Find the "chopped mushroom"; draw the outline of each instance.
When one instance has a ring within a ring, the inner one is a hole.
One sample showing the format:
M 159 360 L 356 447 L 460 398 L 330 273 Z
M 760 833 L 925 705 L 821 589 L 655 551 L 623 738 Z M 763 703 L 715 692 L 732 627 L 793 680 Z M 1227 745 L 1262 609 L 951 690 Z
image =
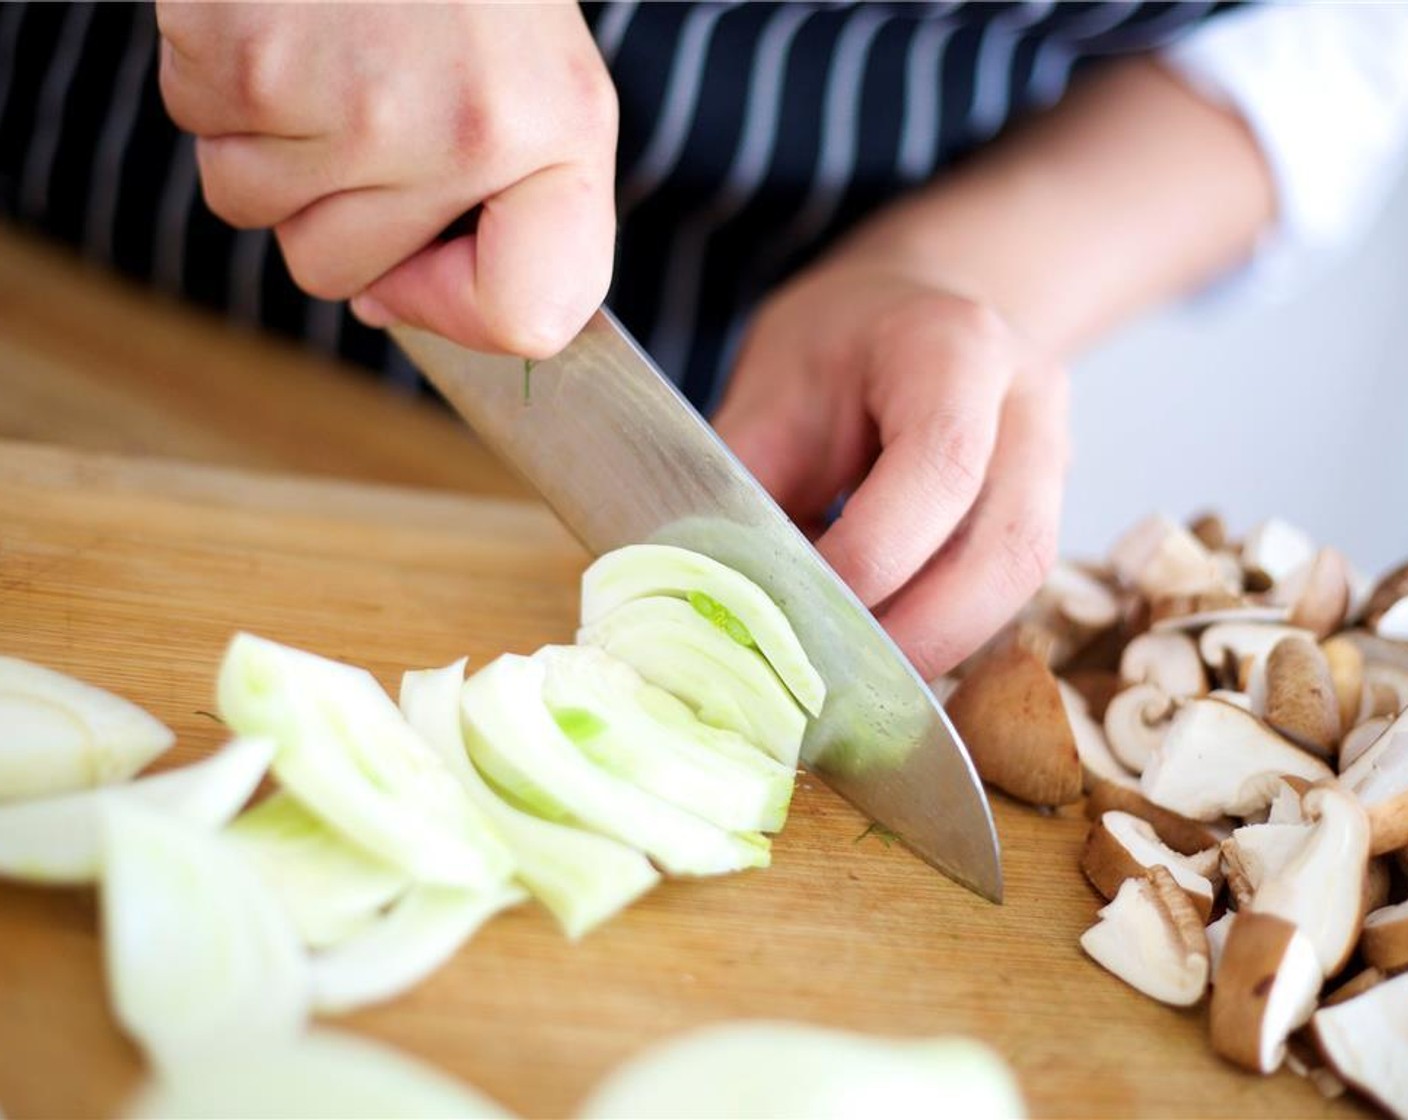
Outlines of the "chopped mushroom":
M 1171 724 L 1175 709 L 1174 701 L 1154 683 L 1141 683 L 1128 687 L 1114 697 L 1107 706 L 1104 722 L 1104 734 L 1117 760 L 1136 774 L 1141 774 L 1162 742 Z
M 1151 802 L 1139 792 L 1111 782 L 1097 781 L 1092 785 L 1085 803 L 1085 813 L 1088 819 L 1097 820 L 1107 811 L 1121 811 L 1131 814 L 1151 824 L 1160 840 L 1173 850 L 1183 855 L 1192 855 L 1217 847 L 1230 831 L 1225 824 L 1209 823 L 1191 820 Z
M 1310 639 L 1293 636 L 1279 641 L 1267 656 L 1265 667 L 1266 700 L 1264 717 L 1269 725 L 1297 743 L 1329 756 L 1341 736 L 1339 705 L 1328 662 L 1318 646 Z
M 1247 781 L 1261 774 L 1291 774 L 1314 782 L 1334 776 L 1327 765 L 1290 743 L 1246 711 L 1218 699 L 1187 700 L 1176 714 L 1166 736 L 1141 776 L 1141 791 L 1152 801 L 1192 819 L 1210 821 L 1225 815 L 1244 816 L 1267 806 L 1273 793 Z
M 1408 712 L 1398 718 L 1341 776 L 1341 781 L 1359 800 L 1367 811 L 1372 833 L 1372 854 L 1383 854 L 1408 845 Z
M 1327 637 L 1342 626 L 1349 612 L 1352 594 L 1350 565 L 1342 553 L 1332 548 L 1322 548 L 1309 563 L 1290 575 L 1276 591 L 1277 598 L 1289 606 L 1288 623 L 1311 631 L 1319 638 Z
M 1137 777 L 1124 768 L 1112 752 L 1101 725 L 1090 717 L 1084 699 L 1076 689 L 1064 681 L 1057 681 L 1069 725 L 1073 734 L 1082 767 L 1084 785 L 1087 789 L 1097 781 L 1109 781 L 1134 789 L 1138 788 Z
M 1311 788 L 1301 802 L 1309 826 L 1308 835 L 1286 862 L 1257 885 L 1249 907 L 1254 912 L 1274 914 L 1296 924 L 1312 941 L 1325 978 L 1341 970 L 1355 946 L 1360 926 L 1363 883 L 1369 852 L 1369 819 L 1357 800 L 1347 791 L 1333 784 Z M 1267 826 L 1263 828 L 1307 826 Z
M 1408 671 L 1398 665 L 1371 660 L 1364 668 L 1364 686 L 1359 715 L 1359 720 L 1381 715 L 1396 715 L 1408 708 Z
M 1199 630 L 1216 624 L 1257 623 L 1283 624 L 1289 619 L 1290 609 L 1283 606 L 1253 603 L 1243 596 L 1227 592 L 1210 592 L 1195 596 L 1169 596 L 1156 598 L 1150 602 L 1151 630 Z
M 1191 594 L 1223 588 L 1223 572 L 1213 556 L 1193 534 L 1162 515 L 1155 515 L 1136 525 L 1115 544 L 1109 555 L 1110 564 L 1121 583 L 1149 596 Z
M 1126 879 L 1144 876 L 1148 868 L 1161 865 L 1166 868 L 1193 903 L 1202 921 L 1206 921 L 1211 911 L 1215 890 L 1208 874 L 1216 869 L 1216 849 L 1211 849 L 1211 862 L 1179 854 L 1164 844 L 1158 837 L 1152 825 L 1128 813 L 1112 811 L 1104 814 L 1090 829 L 1080 862 L 1086 877 L 1106 899 L 1114 899 Z
M 1208 684 L 1197 644 L 1191 637 L 1179 631 L 1150 632 L 1134 637 L 1125 648 L 1120 660 L 1120 676 L 1127 685 L 1145 683 L 1156 685 L 1166 696 L 1180 698 L 1206 695 Z
M 1341 727 L 1347 732 L 1355 725 L 1362 698 L 1364 681 L 1364 656 L 1358 647 L 1339 636 L 1326 639 L 1320 647 L 1330 671 L 1331 680 L 1337 699 Z
M 1227 674 L 1229 665 L 1233 668 L 1228 683 L 1241 687 L 1249 674 L 1251 665 L 1265 658 L 1282 639 L 1293 636 L 1313 639 L 1314 635 L 1308 630 L 1282 624 L 1243 622 L 1227 622 L 1213 625 L 1204 630 L 1199 639 L 1199 649 L 1204 662 L 1212 672 Z
M 1127 983 L 1155 999 L 1177 1006 L 1190 1006 L 1200 1000 L 1207 987 L 1209 974 L 1209 952 L 1206 935 L 1191 901 L 1166 868 L 1155 865 L 1143 877 L 1126 879 L 1114 899 L 1099 911 L 1099 922 L 1081 935 L 1081 946 L 1095 961 Z
M 1408 972 L 1370 988 L 1361 995 L 1316 1012 L 1312 1025 L 1318 1047 L 1339 1076 L 1397 1116 L 1408 1116 Z
M 1291 922 L 1265 913 L 1239 912 L 1225 942 L 1210 1008 L 1210 1035 L 1214 1051 L 1243 1068 L 1266 1074 L 1278 1069 L 1286 1055 L 1286 1040 L 1292 1031 L 1310 1019 L 1323 978 L 1312 941 Z
M 980 776 L 1013 796 L 1036 805 L 1063 805 L 1078 800 L 1082 792 L 1082 765 L 1057 679 L 1039 657 L 1018 644 L 987 654 L 974 664 L 947 701 L 946 712 L 966 744 Z
M 1364 611 L 1364 623 L 1376 634 L 1382 638 L 1408 642 L 1408 564 L 1404 564 L 1382 577 L 1371 594 Z
M 1379 716 L 1368 719 L 1351 729 L 1342 740 L 1337 762 L 1341 775 L 1348 769 L 1384 734 L 1394 721 L 1391 716 Z
M 1309 838 L 1310 826 L 1300 824 L 1264 823 L 1243 826 L 1235 830 L 1221 845 L 1223 868 L 1231 896 L 1239 908 L 1250 907 L 1257 891 L 1264 883 L 1281 872 Z
M 1280 519 L 1272 518 L 1254 527 L 1247 535 L 1242 545 L 1241 558 L 1248 580 L 1248 585 L 1254 589 L 1272 588 L 1312 561 L 1316 552 L 1315 542 L 1300 529 Z
M 1237 912 L 1233 910 L 1226 910 L 1221 917 L 1206 926 L 1205 931 L 1209 946 L 1210 970 L 1210 984 L 1216 986 L 1222 958 L 1232 926 L 1237 916 Z
M 1408 900 L 1393 906 L 1386 906 L 1374 910 L 1365 917 L 1360 945 L 1363 957 L 1369 965 L 1387 972 L 1395 972 L 1408 968 Z

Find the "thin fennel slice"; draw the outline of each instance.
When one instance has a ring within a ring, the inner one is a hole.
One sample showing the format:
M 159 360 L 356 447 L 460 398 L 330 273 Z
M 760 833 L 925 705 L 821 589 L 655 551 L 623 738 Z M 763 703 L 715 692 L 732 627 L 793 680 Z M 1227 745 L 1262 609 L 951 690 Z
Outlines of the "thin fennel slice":
M 1026 1114 L 1013 1074 L 991 1049 L 965 1038 L 899 1039 L 874 1037 L 796 1023 L 748 1021 L 708 1027 L 659 1044 L 634 1057 L 605 1077 L 578 1114 L 586 1120 L 631 1120 L 635 1118 L 737 1118 L 806 1117 L 816 1120 L 870 1120 L 875 1117 L 896 1118 L 962 1117 L 966 1120 L 1011 1120 Z
M 103 861 L 101 909 L 108 986 L 116 1017 L 159 1067 L 177 1066 L 197 1056 L 234 1047 L 283 1045 L 295 1038 L 306 1022 L 309 992 L 307 960 L 289 920 L 250 866 L 224 836 L 113 793 L 102 804 Z
M 647 682 L 631 667 L 601 649 L 588 646 L 546 646 L 533 656 L 545 666 L 544 700 L 569 739 L 596 765 L 656 796 L 730 831 L 778 831 L 784 823 L 796 773 L 732 733 L 702 723 L 683 703 Z M 717 747 L 720 741 L 732 740 L 732 749 Z
M 448 961 L 482 924 L 502 910 L 526 899 L 528 894 L 514 884 L 506 884 L 485 895 L 459 888 L 413 886 L 384 914 L 333 947 L 313 956 L 311 970 L 313 1008 L 320 1014 L 338 1014 L 392 999 L 415 986 Z
M 103 799 L 114 792 L 197 824 L 215 828 L 229 821 L 254 792 L 270 763 L 275 748 L 271 740 L 262 738 L 236 739 L 207 758 L 190 765 L 141 778 L 124 785 L 87 790 L 13 804 L 0 805 L 0 876 L 43 883 L 79 885 L 95 882 L 101 869 L 100 814 Z
M 133 1120 L 289 1120 L 384 1120 L 388 1117 L 481 1120 L 511 1117 L 509 1111 L 478 1091 L 423 1062 L 372 1039 L 320 1027 L 288 1045 L 263 1050 L 211 1054 L 166 1071 L 150 1082 L 125 1107 L 123 1115 Z
M 569 820 L 641 849 L 671 874 L 708 875 L 767 865 L 771 857 L 768 838 L 756 833 L 732 834 L 600 770 L 579 753 L 556 724 L 543 701 L 544 668 L 538 661 L 506 653 L 471 676 L 464 686 L 461 707 L 467 747 L 473 762 L 488 778 L 524 804 L 563 820 Z
M 467 794 L 498 829 L 517 861 L 517 877 L 552 913 L 568 938 L 577 939 L 624 908 L 659 882 L 659 876 L 647 858 L 638 851 L 607 837 L 542 819 L 507 804 L 484 780 L 468 757 L 461 722 L 461 704 L 466 658 L 443 668 L 405 673 L 402 682 L 399 702 L 409 722 L 444 759 L 463 784 Z
M 337 943 L 372 922 L 380 910 L 400 896 L 411 884 L 405 873 L 351 844 L 303 807 L 288 792 L 279 790 L 236 819 L 225 834 L 245 855 L 280 902 L 306 945 L 318 949 Z
M 685 701 L 705 723 L 734 731 L 758 746 L 787 767 L 796 767 L 807 717 L 761 653 L 740 644 L 704 618 L 685 600 L 662 596 L 633 599 L 579 629 L 577 641 L 602 648 L 627 663 L 644 678 Z
M 174 743 L 174 734 L 160 721 L 127 700 L 59 672 L 17 658 L 0 656 L 0 802 L 58 794 L 123 781 L 135 775 Z
M 242 732 L 270 734 L 278 743 L 273 769 L 279 780 L 307 808 L 351 841 L 420 881 L 487 891 L 511 877 L 513 858 L 491 826 L 452 778 L 443 760 L 419 738 L 370 672 L 242 633 L 232 641 L 221 668 L 218 685 L 219 707 L 228 724 Z
M 623 547 L 600 556 L 582 576 L 582 625 L 591 625 L 628 601 L 658 596 L 688 597 L 701 595 L 723 607 L 743 628 L 743 632 L 756 646 L 798 702 L 813 716 L 819 715 L 826 696 L 825 684 L 810 660 L 784 612 L 756 583 L 732 568 L 698 552 L 670 545 L 642 544 Z

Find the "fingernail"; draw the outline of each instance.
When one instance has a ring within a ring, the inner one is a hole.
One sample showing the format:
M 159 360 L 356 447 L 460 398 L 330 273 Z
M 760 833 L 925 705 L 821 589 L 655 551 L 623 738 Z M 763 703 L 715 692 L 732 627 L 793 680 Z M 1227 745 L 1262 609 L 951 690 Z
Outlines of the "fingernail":
M 351 299 L 350 308 L 353 314 L 366 326 L 377 329 L 388 327 L 396 323 L 397 319 L 384 304 L 372 297 L 365 295 L 360 295 Z

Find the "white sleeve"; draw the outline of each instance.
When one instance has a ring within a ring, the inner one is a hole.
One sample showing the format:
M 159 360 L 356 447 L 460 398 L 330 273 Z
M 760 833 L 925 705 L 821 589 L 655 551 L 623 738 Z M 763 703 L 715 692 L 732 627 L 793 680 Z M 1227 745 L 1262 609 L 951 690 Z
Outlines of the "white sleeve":
M 1270 165 L 1277 197 L 1277 220 L 1251 262 L 1216 286 L 1237 296 L 1277 296 L 1295 287 L 1355 241 L 1377 215 L 1400 174 L 1408 148 L 1408 3 L 1303 2 L 1250 7 L 1220 15 L 1162 52 L 1162 60 L 1204 97 L 1235 108 L 1248 123 Z

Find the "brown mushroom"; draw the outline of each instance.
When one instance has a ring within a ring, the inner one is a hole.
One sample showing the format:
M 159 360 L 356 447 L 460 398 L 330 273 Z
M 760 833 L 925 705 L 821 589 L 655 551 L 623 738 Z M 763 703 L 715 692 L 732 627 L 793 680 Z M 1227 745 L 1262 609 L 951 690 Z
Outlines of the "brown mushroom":
M 1332 682 L 1336 695 L 1341 727 L 1347 731 L 1355 725 L 1363 694 L 1364 672 L 1364 656 L 1358 647 L 1341 636 L 1334 636 L 1322 642 L 1320 647 L 1329 668 Z
M 1082 768 L 1083 788 L 1088 789 L 1095 781 L 1109 781 L 1137 789 L 1137 777 L 1123 767 L 1111 750 L 1101 725 L 1091 718 L 1081 695 L 1065 681 L 1057 681 L 1066 715 L 1075 741 Z
M 1229 537 L 1225 522 L 1219 513 L 1209 511 L 1193 518 L 1188 525 L 1189 530 L 1209 551 L 1218 552 L 1229 547 Z
M 1333 1006 L 1355 998 L 1384 981 L 1388 977 L 1380 970 L 1371 966 L 1365 968 L 1340 984 L 1321 1000 L 1321 1007 Z
M 1230 893 L 1239 909 L 1250 908 L 1258 890 L 1266 881 L 1284 870 L 1309 837 L 1310 829 L 1306 824 L 1262 823 L 1239 827 L 1221 844 L 1222 864 Z
M 1208 986 L 1209 952 L 1206 935 L 1191 900 L 1164 866 L 1154 866 L 1142 877 L 1125 879 L 1114 899 L 1099 911 L 1099 921 L 1082 935 L 1080 945 L 1097 963 L 1147 996 L 1177 1006 L 1189 1006 L 1199 1001 Z
M 1332 548 L 1321 548 L 1306 566 L 1289 576 L 1282 587 L 1278 588 L 1278 598 L 1289 606 L 1288 623 L 1311 631 L 1318 638 L 1325 638 L 1343 625 L 1350 609 L 1351 593 L 1349 564 L 1343 554 Z
M 1385 715 L 1370 718 L 1354 727 L 1346 734 L 1341 743 L 1337 763 L 1341 775 L 1355 763 L 1379 738 L 1394 722 L 1393 717 Z
M 1181 888 L 1187 892 L 1203 923 L 1211 913 L 1215 888 L 1205 872 L 1216 866 L 1216 850 L 1211 848 L 1212 862 L 1182 855 L 1163 844 L 1150 824 L 1128 813 L 1113 811 L 1105 813 L 1091 828 L 1081 855 L 1080 865 L 1088 880 L 1107 899 L 1113 899 L 1126 879 L 1143 877 L 1149 867 L 1164 866 Z
M 1200 630 L 1209 626 L 1224 623 L 1256 623 L 1285 624 L 1291 612 L 1288 607 L 1270 604 L 1254 603 L 1242 595 L 1224 591 L 1212 591 L 1190 596 L 1163 596 L 1152 599 L 1150 605 L 1150 628 L 1154 630 Z
M 1284 1060 L 1288 1035 L 1312 1016 L 1323 977 L 1312 942 L 1293 923 L 1271 914 L 1239 911 L 1224 944 L 1210 1008 L 1210 1034 L 1214 1051 L 1243 1068 L 1264 1074 L 1274 1072 Z
M 1138 523 L 1116 543 L 1109 555 L 1110 564 L 1120 582 L 1148 596 L 1195 594 L 1224 587 L 1222 571 L 1212 555 L 1192 533 L 1160 514 Z
M 1280 519 L 1272 518 L 1257 525 L 1248 533 L 1242 544 L 1241 558 L 1249 589 L 1271 589 L 1312 561 L 1317 549 L 1312 539 L 1300 529 Z
M 1222 825 L 1191 820 L 1155 804 L 1136 791 L 1108 781 L 1098 781 L 1092 784 L 1085 805 L 1087 818 L 1097 820 L 1107 811 L 1124 811 L 1150 823 L 1159 839 L 1173 850 L 1183 855 L 1193 855 L 1219 845 L 1228 833 Z
M 1078 800 L 1082 791 L 1082 766 L 1057 680 L 1040 658 L 1018 645 L 994 651 L 975 663 L 949 698 L 945 709 L 968 748 L 980 776 L 1016 798 L 1038 805 L 1063 805 Z
M 1385 574 L 1375 586 L 1364 609 L 1364 623 L 1376 634 L 1385 639 L 1401 641 L 1408 640 L 1408 608 L 1403 604 L 1408 598 L 1408 562 Z
M 1126 685 L 1145 683 L 1156 685 L 1166 696 L 1177 698 L 1203 696 L 1208 690 L 1208 683 L 1197 645 L 1191 637 L 1179 631 L 1151 631 L 1133 638 L 1126 647 L 1120 659 L 1119 675 Z
M 1103 721 L 1109 701 L 1124 686 L 1118 674 L 1115 670 L 1092 668 L 1073 670 L 1064 675 L 1064 679 L 1083 699 L 1087 713 L 1097 721 Z
M 1408 900 L 1393 906 L 1386 906 L 1375 909 L 1366 916 L 1361 936 L 1360 947 L 1366 963 L 1387 973 L 1393 973 L 1408 968 Z
M 1141 776 L 1141 792 L 1154 803 L 1196 820 L 1210 821 L 1226 815 L 1244 816 L 1266 807 L 1275 793 L 1247 781 L 1262 774 L 1290 774 L 1313 782 L 1334 776 L 1327 765 L 1290 743 L 1250 713 L 1218 699 L 1187 700 L 1176 713 L 1167 734 Z
M 1408 845 L 1408 713 L 1404 713 L 1341 774 L 1341 781 L 1364 805 L 1372 831 L 1371 854 L 1383 854 Z
M 1141 774 L 1171 726 L 1175 708 L 1174 701 L 1154 683 L 1140 683 L 1126 688 L 1112 699 L 1105 713 L 1104 726 L 1105 737 L 1116 759 L 1135 774 Z
M 1392 1115 L 1408 1117 L 1408 972 L 1374 986 L 1363 994 L 1317 1011 L 1311 1023 L 1317 1046 L 1341 1078 L 1378 1103 Z
M 1369 855 L 1370 832 L 1368 816 L 1352 794 L 1332 783 L 1310 789 L 1302 799 L 1303 812 L 1309 824 L 1309 833 L 1281 867 L 1270 872 L 1254 889 L 1250 911 L 1274 914 L 1296 924 L 1313 943 L 1324 977 L 1332 976 L 1341 969 L 1355 947 L 1362 917 L 1361 904 L 1365 871 Z M 1303 828 L 1307 826 L 1265 826 L 1261 828 Z
M 1279 641 L 1267 656 L 1265 670 L 1266 701 L 1264 716 L 1268 724 L 1296 743 L 1330 758 L 1340 737 L 1339 704 L 1327 659 L 1313 640 L 1292 635 Z

